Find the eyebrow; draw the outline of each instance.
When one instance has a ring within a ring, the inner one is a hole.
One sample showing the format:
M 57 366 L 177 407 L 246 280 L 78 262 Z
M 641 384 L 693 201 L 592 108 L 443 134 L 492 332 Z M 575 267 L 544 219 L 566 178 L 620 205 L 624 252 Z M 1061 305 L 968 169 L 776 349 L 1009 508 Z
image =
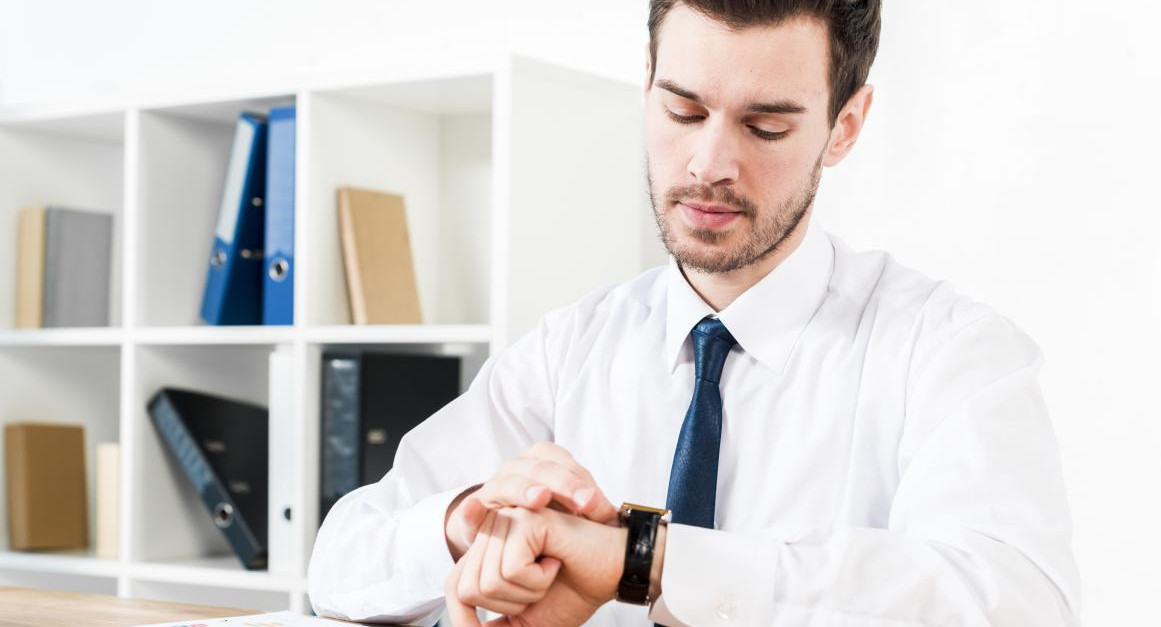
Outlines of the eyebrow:
M 779 100 L 774 102 L 764 103 L 751 103 L 747 108 L 749 112 L 772 114 L 801 114 L 807 111 L 806 107 L 792 100 Z M 700 104 L 704 104 L 702 98 L 693 92 L 686 89 L 667 79 L 660 79 L 655 84 L 659 87 L 676 95 Z

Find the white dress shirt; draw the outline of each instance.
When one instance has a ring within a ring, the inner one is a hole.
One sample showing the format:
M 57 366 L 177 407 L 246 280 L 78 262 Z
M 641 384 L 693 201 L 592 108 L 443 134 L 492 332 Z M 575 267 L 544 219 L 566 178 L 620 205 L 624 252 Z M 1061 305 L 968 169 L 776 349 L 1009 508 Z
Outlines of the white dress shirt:
M 651 620 L 690 625 L 835 625 L 854 626 L 967 625 L 1030 626 L 1079 624 L 1079 580 L 1070 546 L 1071 526 L 1055 438 L 1036 376 L 1043 360 L 1037 345 L 1010 320 L 879 252 L 857 252 L 813 223 L 798 250 L 718 315 L 738 342 L 726 360 L 720 384 L 723 414 L 715 530 L 671 524 L 666 547 L 661 599 L 652 609 L 609 602 L 593 616 L 593 625 L 648 625 Z M 567 448 L 592 474 L 615 506 L 623 500 L 664 507 L 675 444 L 693 392 L 694 368 L 690 330 L 712 312 L 672 261 L 627 283 L 601 289 L 544 317 L 535 330 L 486 362 L 467 392 L 403 438 L 393 468 L 380 482 L 355 490 L 334 506 L 319 532 L 309 570 L 309 595 L 317 613 L 358 620 L 431 623 L 442 609 L 443 585 L 453 566 L 442 532 L 447 505 L 466 487 L 487 480 L 504 461 L 547 439 Z

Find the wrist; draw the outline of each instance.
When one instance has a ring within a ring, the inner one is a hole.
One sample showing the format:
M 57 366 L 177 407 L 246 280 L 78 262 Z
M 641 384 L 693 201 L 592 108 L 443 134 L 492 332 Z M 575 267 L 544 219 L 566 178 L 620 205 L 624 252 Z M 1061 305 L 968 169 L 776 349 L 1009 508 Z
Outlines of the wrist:
M 624 572 L 624 562 L 629 533 L 627 528 L 604 526 L 609 530 L 610 540 L 605 546 L 612 548 L 604 552 L 607 558 L 606 576 L 603 580 L 606 584 L 605 588 L 607 592 L 604 598 L 605 602 L 617 599 L 618 588 Z

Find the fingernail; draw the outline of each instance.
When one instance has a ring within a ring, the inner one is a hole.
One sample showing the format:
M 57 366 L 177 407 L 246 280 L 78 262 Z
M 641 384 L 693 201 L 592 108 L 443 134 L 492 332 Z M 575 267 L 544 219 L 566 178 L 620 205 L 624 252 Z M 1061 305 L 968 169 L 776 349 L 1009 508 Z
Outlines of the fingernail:
M 530 503 L 535 501 L 547 490 L 542 486 L 534 486 L 529 488 L 526 492 L 526 498 Z
M 574 503 L 579 507 L 582 508 L 587 505 L 589 501 L 594 495 L 594 490 L 587 488 L 583 488 L 576 491 L 573 496 Z

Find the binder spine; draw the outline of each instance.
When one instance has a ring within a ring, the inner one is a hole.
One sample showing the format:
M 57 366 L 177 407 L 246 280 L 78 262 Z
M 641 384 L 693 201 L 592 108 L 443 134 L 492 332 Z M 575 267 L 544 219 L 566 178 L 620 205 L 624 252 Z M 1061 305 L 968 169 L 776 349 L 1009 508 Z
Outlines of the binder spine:
M 341 356 L 329 355 L 324 357 L 322 390 L 323 400 L 321 433 L 320 522 L 324 519 L 331 508 L 342 496 L 362 485 L 360 470 L 362 466 L 360 388 L 360 359 L 356 356 Z
M 260 569 L 266 566 L 266 552 L 239 513 L 237 505 L 214 473 L 196 441 L 190 434 L 173 406 L 163 393 L 156 396 L 149 405 L 149 413 L 159 433 L 199 495 L 215 523 L 222 531 L 246 569 Z
M 266 153 L 267 122 L 264 116 L 244 112 L 239 118 L 210 258 L 200 315 L 207 323 L 217 325 L 256 325 L 262 322 L 263 255 L 265 214 Z
M 266 193 L 265 264 L 263 296 L 263 323 L 267 325 L 293 325 L 294 266 L 296 111 L 294 105 L 272 109 L 269 116 Z

